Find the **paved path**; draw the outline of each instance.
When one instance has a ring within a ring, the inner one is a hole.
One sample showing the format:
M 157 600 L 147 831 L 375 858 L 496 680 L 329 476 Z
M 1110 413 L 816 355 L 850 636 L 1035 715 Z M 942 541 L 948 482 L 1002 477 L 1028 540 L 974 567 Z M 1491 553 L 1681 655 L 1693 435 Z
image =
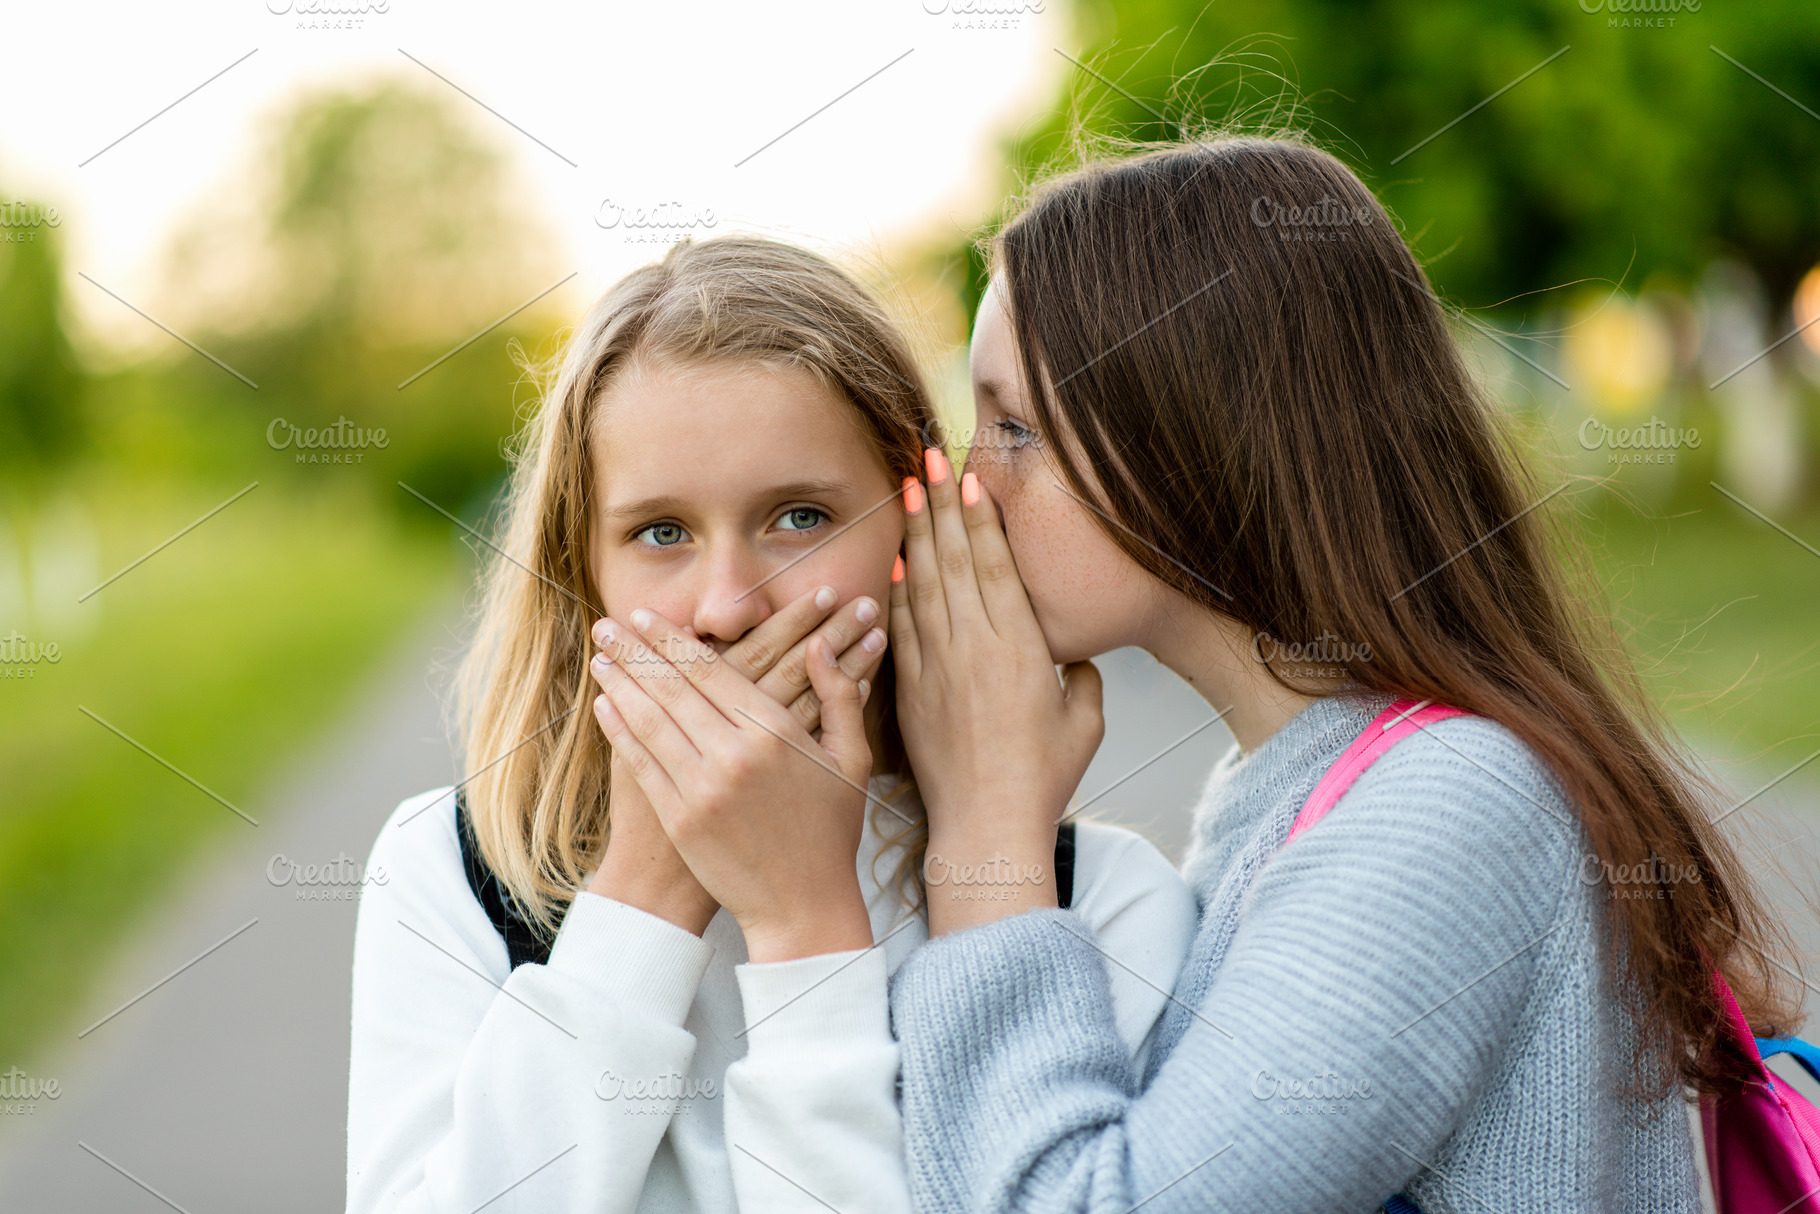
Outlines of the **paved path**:
M 268 876 L 274 855 L 322 865 L 343 854 L 362 861 L 386 814 L 406 795 L 450 781 L 452 764 L 428 667 L 453 646 L 452 612 L 419 632 L 375 678 L 357 710 L 256 801 L 262 822 L 198 867 L 199 877 L 133 940 L 60 1054 L 39 1069 L 65 1088 L 59 1100 L 38 1102 L 35 1116 L 0 1118 L 0 1206 L 26 1212 L 168 1212 L 170 1207 L 115 1168 L 129 1173 L 189 1214 L 320 1212 L 342 1208 L 350 955 L 355 910 L 353 901 L 298 901 L 294 885 L 274 886 Z M 1188 814 L 1211 762 L 1231 744 L 1224 725 L 1215 724 L 1156 757 L 1213 716 L 1198 696 L 1141 652 L 1123 650 L 1105 659 L 1108 735 L 1081 788 L 1093 816 L 1139 828 L 1177 861 L 1188 836 Z M 1820 936 L 1794 890 L 1815 887 L 1816 785 L 1787 781 L 1737 817 L 1756 854 L 1792 864 L 1794 880 L 1772 886 L 1785 915 L 1810 926 L 1801 936 L 1809 956 L 1820 955 Z M 258 922 L 81 1039 L 74 1035 L 256 918 Z M 1742 765 L 1728 781 L 1748 792 L 1770 778 Z M 1820 997 L 1809 991 L 1809 1013 L 1820 1012 Z
M 404 796 L 451 781 L 453 766 L 429 666 L 455 644 L 450 608 L 376 672 L 351 713 L 246 807 L 261 827 L 236 823 L 217 852 L 198 864 L 188 889 L 138 930 L 59 1050 L 33 1072 L 60 1080 L 62 1096 L 37 1102 L 33 1116 L 0 1118 L 0 1209 L 30 1214 L 71 1212 L 227 1214 L 321 1214 L 343 1208 L 350 968 L 356 902 L 297 899 L 298 885 L 271 883 L 273 857 L 326 866 L 343 853 L 362 865 L 384 819 Z M 231 934 L 233 938 L 79 1040 L 75 1036 Z M 169 1199 L 168 1206 L 116 1167 Z

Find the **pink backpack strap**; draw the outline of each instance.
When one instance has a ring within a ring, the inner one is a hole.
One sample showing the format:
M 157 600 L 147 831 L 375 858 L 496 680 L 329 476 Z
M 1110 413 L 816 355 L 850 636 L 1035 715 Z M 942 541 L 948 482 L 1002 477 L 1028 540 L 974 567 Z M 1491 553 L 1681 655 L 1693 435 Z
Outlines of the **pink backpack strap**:
M 1472 715 L 1463 710 L 1431 702 L 1403 699 L 1392 704 L 1376 717 L 1348 747 L 1317 784 L 1292 825 L 1285 844 L 1323 817 L 1373 762 L 1399 740 L 1436 722 L 1458 716 Z

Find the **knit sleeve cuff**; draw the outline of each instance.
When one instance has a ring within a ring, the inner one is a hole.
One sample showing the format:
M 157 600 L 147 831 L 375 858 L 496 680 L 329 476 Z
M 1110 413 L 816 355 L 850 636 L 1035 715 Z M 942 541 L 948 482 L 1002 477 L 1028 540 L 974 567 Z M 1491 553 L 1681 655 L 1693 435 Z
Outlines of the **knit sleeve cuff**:
M 715 950 L 694 934 L 663 919 L 623 903 L 584 890 L 575 896 L 554 942 L 548 964 L 551 969 L 573 976 L 625 1006 L 638 1006 L 656 1019 L 681 1026 Z
M 762 964 L 745 963 L 735 967 L 745 1013 L 748 1038 L 752 1049 L 786 1047 L 813 1049 L 854 1042 L 891 1042 L 884 949 L 876 947 Z
M 890 1000 L 901 1038 L 905 1024 L 999 1022 L 999 1018 L 1024 1022 L 1033 1033 L 1070 1035 L 1112 1020 L 1106 967 L 1089 928 L 1073 910 L 1032 910 L 932 940 L 908 956 L 890 980 Z

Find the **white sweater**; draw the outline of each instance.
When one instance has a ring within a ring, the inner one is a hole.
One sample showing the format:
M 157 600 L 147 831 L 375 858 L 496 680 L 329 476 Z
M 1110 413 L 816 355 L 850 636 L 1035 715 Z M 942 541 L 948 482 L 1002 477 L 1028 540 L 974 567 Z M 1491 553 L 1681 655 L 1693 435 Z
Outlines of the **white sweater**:
M 348 1214 L 492 1214 L 618 1214 L 635 1211 L 906 1213 L 910 1208 L 896 1095 L 900 1052 L 888 1025 L 887 976 L 928 936 L 924 917 L 908 913 L 889 884 L 901 850 L 885 847 L 869 816 L 856 862 L 877 941 L 871 949 L 761 965 L 748 964 L 739 926 L 721 910 L 701 937 L 622 903 L 582 891 L 568 911 L 546 963 L 509 967 L 506 946 L 466 883 L 451 788 L 403 801 L 382 829 L 370 854 L 355 940 L 347 1172 Z M 1081 822 L 1077 834 L 1073 905 L 1113 961 L 1107 968 L 1120 1037 L 1140 1057 L 1173 987 L 1197 923 L 1194 897 L 1168 862 L 1143 838 L 1117 827 Z

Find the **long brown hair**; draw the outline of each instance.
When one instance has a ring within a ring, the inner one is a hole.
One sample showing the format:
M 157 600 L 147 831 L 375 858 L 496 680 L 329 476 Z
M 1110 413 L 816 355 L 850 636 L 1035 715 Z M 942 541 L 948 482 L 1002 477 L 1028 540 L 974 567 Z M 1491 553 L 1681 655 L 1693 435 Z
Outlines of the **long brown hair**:
M 935 421 L 928 392 L 909 347 L 878 297 L 832 261 L 810 250 L 756 237 L 730 236 L 673 246 L 662 260 L 629 273 L 602 297 L 568 342 L 561 365 L 517 441 L 498 548 L 482 574 L 478 633 L 461 666 L 457 706 L 464 751 L 464 784 L 482 856 L 533 921 L 550 933 L 605 845 L 610 825 L 609 748 L 589 707 L 598 689 L 588 673 L 591 624 L 605 613 L 589 562 L 597 484 L 590 443 L 605 389 L 635 357 L 666 366 L 734 363 L 802 368 L 848 404 L 895 480 L 922 469 L 922 436 Z M 895 718 L 892 668 L 888 654 L 874 678 L 873 698 L 883 704 L 883 765 L 907 779 L 908 768 Z M 904 864 L 914 871 L 926 842 L 926 823 L 917 815 L 892 839 L 909 848 Z M 706 440 L 738 442 L 736 434 Z
M 1297 137 L 1216 137 L 1107 160 L 1048 181 L 994 244 L 1038 426 L 1079 441 L 1045 443 L 1075 493 L 1107 511 L 1106 534 L 1151 575 L 1207 609 L 1274 638 L 1342 637 L 1330 655 L 1361 689 L 1451 704 L 1500 722 L 1532 748 L 1558 780 L 1600 862 L 1647 874 L 1699 873 L 1698 879 L 1610 903 L 1612 979 L 1640 1027 L 1635 1073 L 1718 1092 L 1736 1085 L 1736 1060 L 1713 1054 L 1721 1016 L 1709 975 L 1717 963 L 1759 1034 L 1777 1036 L 1796 1018 L 1768 963 L 1772 927 L 1732 846 L 1703 811 L 1699 780 L 1673 745 L 1603 613 L 1570 602 L 1533 481 L 1465 365 L 1425 274 L 1374 195 L 1338 160 Z

